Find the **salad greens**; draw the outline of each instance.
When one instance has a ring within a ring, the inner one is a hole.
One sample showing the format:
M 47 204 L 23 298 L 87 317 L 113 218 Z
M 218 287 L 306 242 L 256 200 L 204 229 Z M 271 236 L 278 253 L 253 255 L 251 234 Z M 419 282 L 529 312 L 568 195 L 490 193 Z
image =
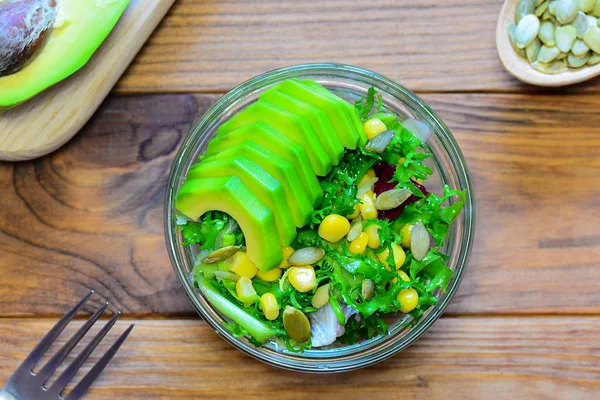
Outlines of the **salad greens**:
M 267 293 L 273 294 L 281 310 L 291 306 L 310 316 L 321 308 L 314 306 L 313 297 L 318 286 L 330 284 L 329 300 L 324 307 L 331 307 L 337 329 L 336 335 L 341 343 L 348 344 L 387 333 L 386 315 L 401 312 L 404 308 L 400 299 L 403 292 L 414 290 L 418 296 L 418 302 L 408 313 L 415 324 L 428 308 L 436 304 L 439 289 L 444 292 L 454 272 L 446 266 L 449 257 L 439 251 L 451 225 L 460 213 L 465 201 L 466 193 L 445 187 L 442 196 L 427 192 L 423 188 L 432 171 L 423 161 L 431 157 L 419 139 L 403 126 L 395 115 L 384 112 L 381 96 L 372 87 L 364 98 L 356 102 L 356 111 L 362 122 L 375 118 L 384 123 L 386 128 L 394 132 L 393 139 L 383 153 L 368 152 L 361 148 L 346 151 L 338 165 L 318 181 L 324 193 L 322 201 L 313 212 L 309 224 L 299 229 L 291 247 L 296 250 L 309 247 L 318 247 L 325 251 L 325 256 L 313 265 L 316 276 L 317 286 L 306 292 L 299 292 L 290 282 L 290 269 L 283 269 L 281 277 L 272 283 L 255 277 L 252 281 L 257 300 Z M 311 348 L 311 339 L 299 344 L 288 336 L 281 315 L 271 322 L 265 318 L 259 301 L 250 304 L 241 300 L 236 291 L 238 276 L 230 272 L 226 260 L 215 264 L 198 263 L 192 272 L 195 284 L 211 304 L 232 321 L 223 325 L 236 337 L 247 336 L 256 346 L 276 337 L 289 351 L 302 351 Z M 354 255 L 350 248 L 351 241 L 344 239 L 332 244 L 321 237 L 317 228 L 330 215 L 348 216 L 354 213 L 362 201 L 358 196 L 361 180 L 379 164 L 393 169 L 393 176 L 388 183 L 390 187 L 408 189 L 412 194 L 395 219 L 374 218 L 362 221 L 363 231 L 373 226 L 379 237 L 379 246 L 369 246 L 361 253 Z M 180 226 L 184 245 L 197 245 L 201 253 L 222 247 L 244 245 L 244 236 L 232 219 L 225 213 L 213 211 L 205 213 L 198 222 L 187 221 Z M 419 261 L 403 240 L 407 230 L 402 228 L 422 223 L 436 243 Z M 371 280 L 376 285 L 372 296 L 366 299 L 361 291 L 364 280 Z

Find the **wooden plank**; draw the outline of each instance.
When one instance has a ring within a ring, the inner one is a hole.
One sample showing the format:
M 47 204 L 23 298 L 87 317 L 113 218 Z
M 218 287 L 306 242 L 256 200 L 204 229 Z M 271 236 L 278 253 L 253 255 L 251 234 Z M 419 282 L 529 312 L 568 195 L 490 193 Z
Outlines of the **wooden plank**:
M 82 376 L 130 322 L 137 323 L 132 334 L 89 393 L 88 399 L 190 399 L 194 398 L 231 399 L 297 398 L 308 399 L 318 396 L 345 399 L 425 398 L 432 399 L 447 399 L 450 392 L 455 399 L 512 398 L 521 399 L 597 399 L 600 394 L 600 318 L 465 318 L 442 318 L 416 343 L 404 352 L 370 368 L 340 375 L 314 375 L 289 372 L 269 367 L 237 351 L 214 333 L 205 323 L 194 320 L 144 320 L 119 322 L 101 346 L 95 351 L 78 376 Z M 0 327 L 0 382 L 4 382 L 54 321 L 42 319 L 1 319 Z M 59 344 L 75 331 L 74 325 L 59 339 Z M 68 359 L 67 364 L 86 343 L 82 342 Z
M 39 161 L 0 165 L 0 184 L 4 189 L 0 217 L 0 269 L 2 273 L 0 316 L 57 315 L 91 288 L 128 314 L 194 314 L 176 282 L 165 249 L 162 230 L 163 200 L 168 172 L 175 152 L 192 121 L 206 110 L 217 96 L 157 95 L 110 98 L 84 129 L 68 146 Z M 477 229 L 472 258 L 461 287 L 448 312 L 452 314 L 560 313 L 577 314 L 600 313 L 600 276 L 597 272 L 600 257 L 599 216 L 598 209 L 600 194 L 600 99 L 593 96 L 550 96 L 471 94 L 439 94 L 423 96 L 455 133 L 470 166 L 477 205 Z
M 498 58 L 495 46 L 496 20 L 503 0 L 422 0 L 412 1 L 374 0 L 367 3 L 357 0 L 313 1 L 273 0 L 248 2 L 241 0 L 179 0 L 116 87 L 119 93 L 192 92 L 225 91 L 256 75 L 275 68 L 297 64 L 323 61 L 349 64 L 371 69 L 398 81 L 415 91 L 515 91 L 533 88 L 519 82 L 504 71 Z M 597 80 L 577 86 L 576 90 L 599 90 Z

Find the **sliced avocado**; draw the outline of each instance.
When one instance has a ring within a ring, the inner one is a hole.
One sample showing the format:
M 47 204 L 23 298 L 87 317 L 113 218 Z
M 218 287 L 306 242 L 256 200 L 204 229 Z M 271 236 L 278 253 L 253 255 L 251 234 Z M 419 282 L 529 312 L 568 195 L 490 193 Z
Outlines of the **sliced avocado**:
M 209 143 L 207 148 L 206 155 L 214 154 L 246 141 L 251 140 L 269 150 L 280 155 L 292 163 L 298 174 L 305 190 L 311 200 L 313 207 L 321 203 L 323 196 L 323 191 L 311 166 L 305 150 L 299 145 L 275 129 L 263 122 L 256 122 L 213 138 Z
M 316 134 L 306 119 L 297 115 L 291 113 L 275 105 L 259 100 L 252 104 L 225 123 L 220 126 L 217 132 L 217 136 L 231 131 L 254 122 L 261 121 L 270 125 L 286 136 L 306 149 L 308 157 L 315 173 L 320 176 L 324 176 L 331 170 L 332 162 Z
M 305 191 L 299 176 L 291 162 L 277 154 L 252 141 L 249 140 L 225 150 L 205 157 L 201 162 L 231 158 L 242 156 L 258 165 L 279 182 L 283 186 L 286 197 L 287 204 L 297 227 L 301 227 L 310 222 L 312 212 L 314 211 L 307 191 Z
M 178 192 L 176 202 L 176 206 L 179 211 L 192 220 L 196 220 L 208 211 L 215 210 L 225 212 L 237 221 L 245 237 L 247 254 L 251 261 L 261 270 L 266 271 L 278 265 L 283 259 L 283 254 L 277 231 L 273 212 L 259 200 L 251 190 L 236 176 L 216 178 L 187 179 Z
M 297 99 L 285 93 L 274 90 L 269 90 L 260 94 L 259 99 L 278 106 L 290 112 L 300 116 L 306 118 L 317 135 L 327 152 L 334 165 L 340 161 L 344 153 L 344 147 L 337 135 L 325 113 L 317 108 L 307 103 Z
M 355 149 L 361 141 L 361 131 L 359 132 L 345 110 L 343 103 L 345 101 L 338 97 L 327 92 L 327 94 L 320 90 L 309 87 L 296 79 L 290 79 L 279 84 L 273 89 L 286 93 L 315 107 L 326 113 L 340 140 L 346 148 Z
M 319 83 L 313 80 L 308 79 L 300 81 L 304 84 L 311 88 L 318 90 L 327 95 L 332 96 L 337 100 L 341 100 L 340 104 L 344 109 L 347 115 L 350 119 L 352 123 L 360 135 L 359 146 L 364 146 L 368 140 L 364 131 L 363 124 L 362 124 L 355 108 L 351 103 L 336 95 L 323 86 Z
M 282 185 L 262 168 L 241 155 L 234 158 L 230 158 L 208 161 L 202 161 L 192 166 L 188 172 L 187 177 L 189 179 L 237 176 L 256 196 L 263 204 L 273 211 L 277 228 L 280 243 L 284 246 L 289 245 L 295 237 L 296 233 L 296 228 L 289 207 L 286 202 L 285 193 Z
M 46 30 L 48 36 L 41 40 L 37 40 L 35 44 L 43 47 L 26 55 L 32 58 L 20 63 L 20 69 L 13 73 L 9 70 L 10 74 L 0 77 L 0 107 L 10 107 L 25 101 L 44 90 L 69 76 L 86 64 L 96 50 L 106 38 L 122 14 L 130 0 L 112 0 L 108 1 L 88 0 L 61 0 L 56 2 L 57 11 L 50 30 Z M 0 48 L 6 38 L 0 32 Z M 9 17 L 3 21 L 18 21 Z

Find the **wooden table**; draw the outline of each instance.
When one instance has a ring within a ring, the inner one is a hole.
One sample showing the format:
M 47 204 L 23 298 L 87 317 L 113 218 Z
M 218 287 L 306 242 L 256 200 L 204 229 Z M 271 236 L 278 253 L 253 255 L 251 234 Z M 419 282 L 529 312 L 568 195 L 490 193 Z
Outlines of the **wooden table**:
M 600 80 L 561 90 L 546 91 L 520 84 L 502 70 L 494 49 L 495 20 L 501 0 L 252 1 L 179 0 L 103 105 L 77 137 L 59 151 L 31 163 L 0 164 L 0 274 L 0 382 L 4 382 L 41 336 L 72 303 L 92 288 L 97 291 L 92 307 L 106 300 L 125 314 L 109 337 L 113 340 L 128 323 L 136 322 L 133 334 L 90 393 L 88 399 L 303 398 L 540 399 L 600 399 Z M 162 226 L 165 185 L 174 154 L 192 124 L 224 91 L 253 76 L 276 67 L 313 61 L 333 61 L 368 67 L 403 83 L 424 98 L 452 129 L 468 161 L 477 201 L 477 238 L 464 282 L 446 314 L 413 347 L 383 363 L 364 370 L 337 376 L 304 375 L 271 369 L 231 348 L 194 314 L 173 273 L 165 249 Z

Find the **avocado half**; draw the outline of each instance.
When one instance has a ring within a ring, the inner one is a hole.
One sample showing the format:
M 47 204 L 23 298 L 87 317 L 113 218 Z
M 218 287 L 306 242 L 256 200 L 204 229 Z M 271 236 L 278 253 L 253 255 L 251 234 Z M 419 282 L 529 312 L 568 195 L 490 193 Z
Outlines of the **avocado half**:
M 131 0 L 50 0 L 56 11 L 54 22 L 38 51 L 31 51 L 31 59 L 15 72 L 0 77 L 0 107 L 5 108 L 14 106 L 27 100 L 66 78 L 74 73 L 86 64 L 111 31 Z M 0 0 L 0 5 L 18 2 L 14 0 Z

